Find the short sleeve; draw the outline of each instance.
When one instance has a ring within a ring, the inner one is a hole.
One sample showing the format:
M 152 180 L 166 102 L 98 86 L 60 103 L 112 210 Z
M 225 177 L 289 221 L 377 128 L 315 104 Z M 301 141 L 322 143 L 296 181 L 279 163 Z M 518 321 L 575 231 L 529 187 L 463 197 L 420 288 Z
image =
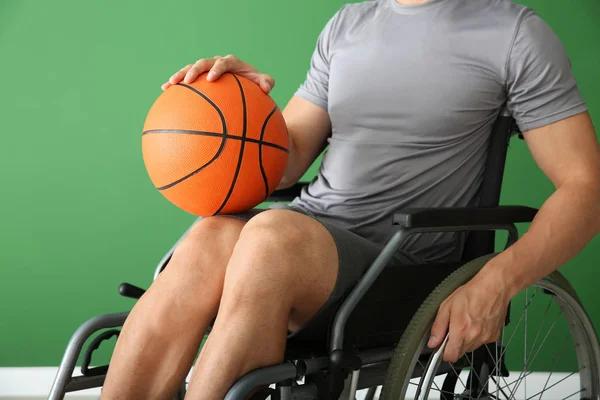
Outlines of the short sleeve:
M 319 36 L 316 46 L 312 56 L 309 70 L 306 79 L 297 91 L 295 95 L 300 97 L 326 110 L 328 109 L 328 96 L 330 67 L 332 39 L 338 18 L 341 12 L 341 9 L 327 24 Z
M 576 80 L 572 73 L 569 59 L 563 46 L 558 37 L 546 23 L 536 14 L 529 9 L 520 22 L 507 62 L 507 108 L 515 119 L 520 129 L 525 131 L 544 126 L 588 110 L 578 88 Z

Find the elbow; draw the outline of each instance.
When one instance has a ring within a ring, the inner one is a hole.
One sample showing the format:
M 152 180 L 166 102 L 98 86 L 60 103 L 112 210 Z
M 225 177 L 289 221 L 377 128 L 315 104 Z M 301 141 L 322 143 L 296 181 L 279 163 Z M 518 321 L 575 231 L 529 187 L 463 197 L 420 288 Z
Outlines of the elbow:
M 587 204 L 582 200 L 589 197 L 589 209 L 588 218 L 589 218 L 596 223 L 593 223 L 595 234 L 600 234 L 600 179 L 596 178 L 597 179 L 591 179 L 585 182 L 582 182 L 580 187 L 582 188 L 580 192 L 581 193 L 579 197 L 582 204 Z
M 280 190 L 288 188 L 292 186 L 296 183 L 297 183 L 298 179 L 293 179 L 288 176 L 284 175 L 284 176 L 280 181 L 278 185 L 275 190 Z

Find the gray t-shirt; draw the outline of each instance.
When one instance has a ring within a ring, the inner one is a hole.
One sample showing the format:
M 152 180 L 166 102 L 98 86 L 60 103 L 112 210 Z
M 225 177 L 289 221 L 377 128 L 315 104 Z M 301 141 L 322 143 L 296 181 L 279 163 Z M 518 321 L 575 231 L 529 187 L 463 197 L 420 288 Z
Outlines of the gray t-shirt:
M 379 0 L 345 5 L 329 22 L 319 37 L 306 80 L 295 94 L 329 111 L 333 129 L 318 175 L 292 204 L 331 221 L 382 246 L 393 235 L 392 216 L 394 212 L 410 207 L 443 207 L 475 205 L 487 154 L 487 145 L 493 123 L 504 108 L 513 116 L 522 130 L 537 128 L 585 111 L 586 107 L 576 85 L 565 50 L 549 26 L 530 9 L 507 0 L 434 0 L 419 6 L 403 6 L 392 0 Z M 415 236 L 403 249 L 424 261 L 445 259 L 453 255 L 458 238 L 453 233 Z

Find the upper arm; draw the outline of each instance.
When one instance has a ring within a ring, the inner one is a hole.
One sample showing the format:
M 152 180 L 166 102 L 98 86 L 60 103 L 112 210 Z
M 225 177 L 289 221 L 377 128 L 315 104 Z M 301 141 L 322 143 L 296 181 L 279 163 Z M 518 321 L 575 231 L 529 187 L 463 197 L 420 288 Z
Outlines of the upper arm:
M 535 161 L 557 188 L 565 183 L 575 181 L 585 183 L 600 191 L 600 146 L 589 114 L 584 112 L 548 125 L 530 130 L 523 133 L 525 139 Z
M 290 158 L 281 186 L 289 186 L 295 183 L 306 171 L 314 161 L 325 146 L 327 138 L 330 134 L 331 130 L 331 124 L 328 112 L 316 105 L 298 96 L 294 96 L 282 112 L 288 129 L 288 133 L 290 137 Z

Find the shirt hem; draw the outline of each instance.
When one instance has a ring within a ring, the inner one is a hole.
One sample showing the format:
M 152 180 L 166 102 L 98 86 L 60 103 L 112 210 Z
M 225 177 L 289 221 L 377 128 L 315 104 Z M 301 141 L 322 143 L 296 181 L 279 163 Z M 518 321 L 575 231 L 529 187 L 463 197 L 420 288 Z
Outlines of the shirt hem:
M 328 111 L 327 104 L 327 102 L 321 98 L 303 89 L 299 89 L 295 94 L 296 96 L 300 97 L 325 110 L 326 111 Z
M 579 104 L 549 115 L 524 123 L 517 123 L 521 131 L 526 131 L 542 127 L 578 114 L 579 114 L 588 110 L 588 108 L 585 103 L 579 103 Z

